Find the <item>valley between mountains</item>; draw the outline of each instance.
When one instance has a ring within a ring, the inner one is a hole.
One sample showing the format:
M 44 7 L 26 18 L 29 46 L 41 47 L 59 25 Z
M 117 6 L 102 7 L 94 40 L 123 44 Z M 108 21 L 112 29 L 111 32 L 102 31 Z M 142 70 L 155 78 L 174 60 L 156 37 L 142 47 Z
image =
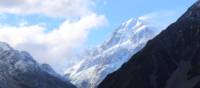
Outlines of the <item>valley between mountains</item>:
M 101 44 L 87 51 L 80 56 L 81 60 L 69 67 L 65 69 L 64 75 L 59 74 L 53 70 L 50 65 L 37 62 L 28 52 L 24 51 L 20 51 L 13 48 L 8 44 L 4 42 L 0 42 L 0 88 L 200 88 L 200 2 L 199 0 L 191 6 L 177 21 L 171 24 L 165 29 L 161 29 L 148 22 L 148 20 L 141 19 L 140 17 L 135 19 L 133 18 L 123 23 L 114 31 L 110 37 Z

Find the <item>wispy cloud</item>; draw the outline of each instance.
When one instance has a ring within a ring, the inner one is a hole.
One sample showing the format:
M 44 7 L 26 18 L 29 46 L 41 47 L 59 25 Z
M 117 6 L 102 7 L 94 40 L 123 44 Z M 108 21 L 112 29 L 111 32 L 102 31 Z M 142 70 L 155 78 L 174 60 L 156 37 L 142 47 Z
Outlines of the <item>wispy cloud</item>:
M 164 10 L 162 11 L 158 11 L 149 13 L 144 15 L 138 18 L 141 19 L 142 19 L 146 21 L 152 25 L 157 27 L 161 29 L 165 29 L 168 25 L 174 22 L 179 18 L 177 17 L 180 17 L 182 12 L 178 11 L 168 10 Z
M 41 0 L 43 1 L 39 0 L 0 0 L 0 12 L 7 13 L 18 14 L 22 15 L 33 14 L 42 14 L 55 17 L 71 17 L 78 16 L 78 17 L 87 15 L 94 12 L 95 11 L 91 8 L 95 5 L 95 0 Z

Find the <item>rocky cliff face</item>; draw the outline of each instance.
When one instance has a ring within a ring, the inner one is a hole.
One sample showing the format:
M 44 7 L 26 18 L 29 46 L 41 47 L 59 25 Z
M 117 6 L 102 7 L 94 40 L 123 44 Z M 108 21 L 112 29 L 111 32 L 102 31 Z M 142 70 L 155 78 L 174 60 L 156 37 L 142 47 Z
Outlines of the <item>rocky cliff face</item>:
M 71 84 L 63 79 L 57 73 L 52 70 L 50 66 L 46 64 L 42 65 L 38 64 L 27 52 L 22 52 L 15 50 L 8 45 L 8 44 L 1 42 L 0 43 L 0 88 L 77 88 Z
M 193 6 L 189 8 L 187 12 L 174 23 L 169 26 L 168 28 L 153 39 L 149 41 L 145 47 L 131 58 L 128 62 L 123 65 L 120 69 L 106 77 L 106 78 L 97 88 L 200 88 L 200 1 L 198 0 Z

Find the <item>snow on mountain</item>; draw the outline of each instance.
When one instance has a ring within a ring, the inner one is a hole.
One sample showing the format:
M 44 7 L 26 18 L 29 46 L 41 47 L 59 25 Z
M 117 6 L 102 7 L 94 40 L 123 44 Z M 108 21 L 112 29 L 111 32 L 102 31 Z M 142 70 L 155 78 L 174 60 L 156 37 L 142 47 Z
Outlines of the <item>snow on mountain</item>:
M 0 42 L 0 88 L 77 88 L 68 82 L 55 72 L 49 65 L 45 64 L 40 64 L 35 61 L 30 54 L 24 51 L 21 51 L 15 50 L 7 44 L 3 42 Z
M 147 42 L 149 40 L 156 36 L 161 31 L 160 29 L 156 29 L 156 27 L 150 26 L 148 22 L 139 18 L 135 20 L 131 19 L 126 22 L 122 23 L 120 27 L 115 30 L 112 36 L 101 45 L 92 50 L 86 51 L 86 54 L 83 54 L 83 55 L 80 62 L 69 68 L 65 71 L 65 76 L 74 84 L 80 88 L 93 88 L 97 86 L 108 74 L 113 72 L 120 68 L 122 64 L 128 61 L 131 56 L 143 48 Z

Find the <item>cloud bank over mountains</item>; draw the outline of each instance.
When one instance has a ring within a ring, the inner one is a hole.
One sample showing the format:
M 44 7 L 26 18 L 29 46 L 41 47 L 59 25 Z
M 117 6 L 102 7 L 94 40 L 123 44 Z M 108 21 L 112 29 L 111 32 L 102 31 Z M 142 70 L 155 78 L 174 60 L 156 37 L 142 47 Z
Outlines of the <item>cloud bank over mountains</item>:
M 26 21 L 19 26 L 5 25 L 0 25 L 0 41 L 7 42 L 16 48 L 20 50 L 24 50 L 30 52 L 34 56 L 36 60 L 42 63 L 47 63 L 53 66 L 58 73 L 63 71 L 67 62 L 70 62 L 75 48 L 80 46 L 86 41 L 91 30 L 95 30 L 96 28 L 104 26 L 108 23 L 106 16 L 97 13 L 93 8 L 95 5 L 95 0 L 40 0 L 0 0 L 0 14 L 14 14 L 18 16 L 22 16 L 35 14 L 39 14 L 54 18 L 61 18 L 65 20 L 56 28 L 47 32 L 48 28 L 44 25 L 39 24 L 41 23 L 36 24 L 32 24 L 26 23 Z M 70 18 L 79 18 L 74 20 Z

